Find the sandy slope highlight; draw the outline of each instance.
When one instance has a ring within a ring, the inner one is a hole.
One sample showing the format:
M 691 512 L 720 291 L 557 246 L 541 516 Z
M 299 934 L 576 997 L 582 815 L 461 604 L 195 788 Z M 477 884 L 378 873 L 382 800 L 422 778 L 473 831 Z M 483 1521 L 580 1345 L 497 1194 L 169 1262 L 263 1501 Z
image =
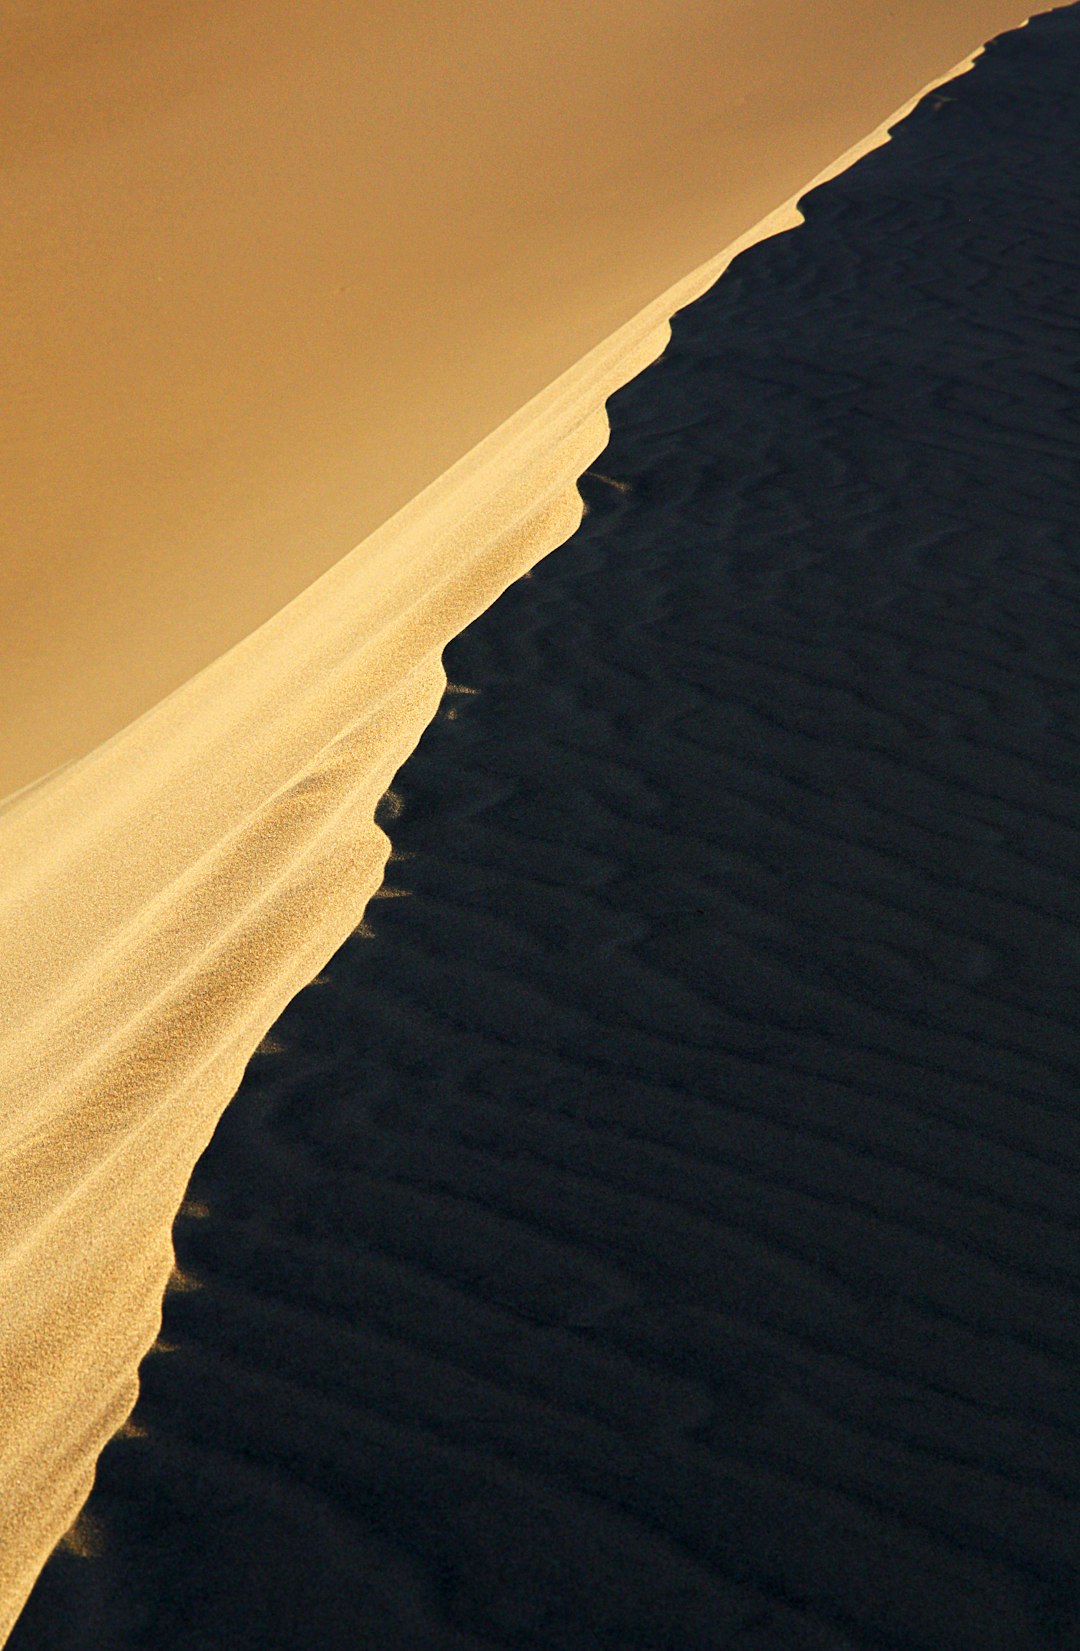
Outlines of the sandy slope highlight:
M 573 533 L 581 512 L 575 481 L 606 444 L 605 399 L 664 349 L 670 315 L 705 290 L 743 247 L 801 221 L 793 198 L 645 310 L 535 399 L 267 624 L 91 755 L 11 799 L 0 812 L 0 974 L 5 1012 L 0 1063 L 6 1105 L 0 1131 L 5 1193 L 0 1219 L 4 1329 L 0 1352 L 0 1637 L 6 1635 L 42 1563 L 88 1493 L 98 1452 L 134 1403 L 137 1363 L 154 1340 L 171 1263 L 170 1227 L 192 1168 L 264 1031 L 355 926 L 381 878 L 389 843 L 372 821 L 377 801 L 433 716 L 445 682 L 439 658 L 446 643 L 530 565 Z M 883 140 L 896 116 L 821 174 L 831 177 Z
M 616 0 L 304 0 L 10 0 L 0 11 L 0 634 L 0 797 L 97 746 L 264 622 L 509 417 L 660 294 L 755 223 L 975 44 L 1023 19 L 1023 0 Z

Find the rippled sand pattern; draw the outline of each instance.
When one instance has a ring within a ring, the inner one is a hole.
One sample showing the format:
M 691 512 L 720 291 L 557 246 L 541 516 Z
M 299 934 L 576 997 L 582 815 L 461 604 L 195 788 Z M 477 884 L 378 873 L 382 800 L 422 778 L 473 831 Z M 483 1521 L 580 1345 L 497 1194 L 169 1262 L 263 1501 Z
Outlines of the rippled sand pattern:
M 452 691 L 381 813 L 395 847 L 384 902 L 279 1021 L 198 1167 L 175 1237 L 186 1288 L 173 1291 L 131 1428 L 103 1454 L 86 1545 L 54 1556 L 11 1641 L 13 1651 L 157 1646 L 482 1651 L 1060 1651 L 1077 1645 L 1080 1478 L 1076 1374 L 1080 648 L 1076 363 L 1080 243 L 1063 207 L 1075 185 L 1080 12 L 1074 7 L 996 44 L 971 75 L 922 105 L 888 146 L 809 200 L 805 230 L 752 250 L 714 291 L 677 319 L 667 356 L 612 403 L 613 442 L 584 488 L 590 511 L 572 544 L 515 587 L 447 651 Z
M 0 1370 L 0 1635 L 6 1633 L 49 1552 L 66 1531 L 71 1551 L 90 1552 L 76 1522 L 102 1445 L 124 1424 L 137 1395 L 136 1368 L 154 1340 L 173 1258 L 169 1232 L 192 1169 L 269 1025 L 356 926 L 381 883 L 389 842 L 373 818 L 380 798 L 435 713 L 445 685 L 441 649 L 517 578 L 574 532 L 583 511 L 576 481 L 607 442 L 606 399 L 659 355 L 669 338 L 668 318 L 712 284 L 740 250 L 801 222 L 795 197 L 771 212 L 582 358 L 260 628 L 100 747 L 0 804 L 0 1082 L 0 1164 L 11 1195 L 0 1203 L 0 1289 L 5 1303 Z M 820 179 L 838 174 L 887 138 L 888 122 L 832 162 Z M 822 131 L 814 124 L 807 154 L 821 149 Z

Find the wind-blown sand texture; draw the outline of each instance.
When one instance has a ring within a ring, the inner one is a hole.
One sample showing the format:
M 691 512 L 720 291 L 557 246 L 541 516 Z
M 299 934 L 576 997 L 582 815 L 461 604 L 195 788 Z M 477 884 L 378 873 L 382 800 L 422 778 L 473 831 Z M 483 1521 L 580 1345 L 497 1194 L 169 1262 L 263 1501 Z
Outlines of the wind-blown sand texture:
M 1078 744 L 1076 373 L 1080 244 L 1062 209 L 1075 182 L 1080 12 L 1071 8 L 995 44 L 970 75 L 921 105 L 888 145 L 810 199 L 805 230 L 758 247 L 677 321 L 665 359 L 613 401 L 614 434 L 574 544 L 506 594 L 447 654 L 455 691 L 397 783 L 384 817 L 402 857 L 362 928 L 280 1020 L 199 1165 L 176 1236 L 181 1270 L 129 1435 L 108 1446 L 77 1547 L 51 1561 L 11 1641 L 14 1651 L 142 1645 L 660 1651 L 1062 1651 L 1077 1644 L 1078 1422 L 1076 1399 Z M 106 1120 L 117 1148 L 71 1136 L 103 1181 L 86 1189 L 51 1150 L 25 1196 L 78 1245 L 91 1289 L 95 1239 L 114 1196 L 133 1226 L 131 1274 L 107 1268 L 133 1317 L 130 1341 L 81 1394 L 77 1418 L 94 1439 L 130 1398 L 130 1365 L 152 1327 L 157 1252 L 140 1280 L 148 1214 L 182 1189 L 185 1160 L 244 1057 L 242 1039 L 199 1079 L 200 1121 L 139 1113 L 141 1065 Z M 356 827 L 400 752 L 362 722 L 327 779 L 284 797 L 301 845 L 325 785 L 356 797 Z M 228 1028 L 253 966 L 224 942 L 203 989 L 207 1013 Z M 331 912 L 298 973 L 378 876 L 378 850 L 362 846 Z M 59 1393 L 93 1323 L 73 1294 L 70 1320 L 49 1317 Z M 313 933 L 306 884 L 284 846 L 280 922 Z M 401 656 L 470 609 L 449 583 L 441 620 L 405 620 Z M 403 689 L 388 662 L 385 691 L 415 694 L 417 731 L 439 691 L 434 658 Z M 199 905 L 170 922 L 200 968 Z M 295 689 L 272 736 L 287 743 L 308 702 Z M 151 1071 L 164 1094 L 176 1043 L 165 1040 Z M 270 934 L 266 1012 L 284 989 Z M 58 1452 L 88 1462 L 51 1410 Z M 306 622 L 315 594 L 290 614 L 280 647 Z M 101 1032 L 124 1026 L 123 1004 L 104 1003 Z M 566 477 L 602 435 L 566 455 Z
M 0 574 L 0 796 L 97 745 L 268 619 L 466 452 L 653 300 L 736 239 L 983 40 L 1024 20 L 1024 0 L 677 0 L 303 0 L 7 0 L 0 16 L 0 470 L 5 549 Z
M 742 246 L 799 220 L 792 201 L 756 222 L 784 181 L 818 163 L 900 84 L 913 85 L 980 22 L 1016 16 L 1013 6 L 955 6 L 944 21 L 917 4 L 893 10 L 884 34 L 838 2 L 831 36 L 794 80 L 773 59 L 803 39 L 795 7 L 779 1 L 754 28 L 736 7 L 722 81 L 744 101 L 720 112 L 742 136 L 719 144 L 737 182 L 719 191 L 713 245 L 741 227 L 742 237 L 615 332 L 256 632 L 85 758 L 18 794 L 0 811 L 0 985 L 3 997 L 0 1275 L 5 1317 L 0 1352 L 0 1634 L 10 1625 L 46 1556 L 87 1496 L 98 1451 L 132 1408 L 138 1363 L 154 1339 L 172 1258 L 170 1228 L 191 1171 L 265 1029 L 350 932 L 382 878 L 388 842 L 374 824 L 375 805 L 434 713 L 444 686 L 441 649 L 515 578 L 574 530 L 581 512 L 575 481 L 606 442 L 605 399 L 663 349 L 669 313 L 699 294 Z M 94 375 L 73 344 L 63 363 L 71 405 L 57 397 L 48 370 L 15 430 L 14 513 L 38 563 L 28 590 L 86 592 L 85 578 L 122 581 L 99 605 L 76 599 L 74 632 L 48 600 L 8 627 L 63 684 L 71 637 L 87 668 L 65 691 L 94 718 L 109 699 L 94 663 L 122 659 L 140 696 L 140 650 L 174 671 L 194 637 L 221 642 L 208 617 L 215 607 L 252 618 L 226 595 L 254 588 L 232 538 L 237 504 L 217 516 L 196 487 L 181 516 L 191 547 L 223 561 L 223 573 L 208 583 L 198 558 L 177 561 L 170 487 L 106 534 L 98 508 L 127 509 L 129 440 L 156 477 L 134 415 L 90 406 Z M 143 318 L 125 281 L 149 279 L 132 212 L 155 224 L 153 192 L 131 190 L 127 213 L 87 220 L 99 179 L 132 178 L 111 148 L 114 117 L 93 101 L 116 87 L 98 59 L 98 92 L 58 103 L 51 75 L 77 87 L 83 58 L 42 35 L 44 13 L 19 20 L 42 67 L 17 117 L 63 157 L 69 118 L 85 129 L 100 171 L 65 171 L 40 230 L 41 154 L 14 182 L 12 243 L 20 257 L 57 241 L 74 200 L 79 228 L 54 256 L 73 261 L 53 337 L 25 279 L 10 312 L 51 360 L 79 316 L 99 315 L 118 381 L 162 358 L 151 345 L 195 336 L 194 287 L 166 325 L 156 298 Z M 145 58 L 130 52 L 133 11 L 119 5 L 101 22 L 102 39 L 135 67 L 114 118 L 137 155 L 190 155 L 171 120 L 154 141 L 136 107 L 163 62 L 188 62 L 168 29 Z M 533 375 L 606 312 L 594 306 L 559 320 L 560 297 L 547 314 L 551 350 L 525 352 Z M 186 243 L 243 208 L 199 150 L 218 218 L 179 214 Z M 214 405 L 214 443 L 247 462 L 239 402 L 226 387 Z M 100 232 L 114 239 L 105 297 L 70 273 Z M 448 245 L 427 303 L 450 318 L 462 273 Z M 278 302 L 245 290 L 263 348 L 285 338 Z M 257 585 L 279 594 L 280 539 L 259 533 Z M 49 726 L 48 697 L 38 681 L 11 722 L 16 753 L 19 727 Z M 86 491 L 91 552 L 52 506 Z M 75 465 L 67 491 L 35 464 L 53 439 Z M 665 245 L 647 197 L 628 217 L 650 245 Z M 304 444 L 287 452 L 304 502 L 326 479 L 303 469 Z M 509 373 L 495 402 L 463 396 L 475 419 L 525 382 Z M 413 297 L 378 324 L 391 333 L 419 315 Z M 126 607 L 125 556 L 137 553 L 133 588 L 155 598 Z M 176 360 L 165 392 L 170 407 L 191 395 Z M 189 594 L 179 628 L 164 621 L 180 580 Z M 195 128 L 212 127 L 202 93 L 184 106 Z M 674 80 L 655 111 L 659 123 L 685 100 Z M 507 337 L 532 337 L 513 308 L 501 314 Z M 59 441 L 57 411 L 77 418 L 77 440 Z M 220 330 L 237 320 L 229 306 L 198 315 Z M 99 443 L 112 431 L 125 464 L 106 463 Z M 715 119 L 692 131 L 695 144 L 721 142 Z M 283 417 L 291 406 L 260 381 L 257 393 Z M 96 460 L 97 492 L 80 466 L 79 442 Z M 243 505 L 244 521 L 265 523 L 254 489 Z M 619 249 L 597 231 L 590 253 L 605 260 Z M 297 550 L 286 580 L 314 571 Z M 268 154 L 282 134 L 258 127 Z M 860 152 L 883 140 L 884 127 L 856 145 Z M 208 235 L 211 266 L 227 247 Z M 828 85 L 827 114 L 808 118 Z M 703 216 L 682 249 L 709 232 Z M 775 138 L 763 162 L 762 120 Z M 170 521 L 160 544 L 147 527 Z

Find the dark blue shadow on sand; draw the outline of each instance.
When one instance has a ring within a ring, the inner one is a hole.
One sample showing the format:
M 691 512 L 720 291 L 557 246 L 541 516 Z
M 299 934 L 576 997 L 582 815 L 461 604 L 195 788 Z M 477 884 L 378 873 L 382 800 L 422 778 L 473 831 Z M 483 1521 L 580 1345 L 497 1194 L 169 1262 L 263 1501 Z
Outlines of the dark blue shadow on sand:
M 108 1447 L 91 1504 L 100 1556 L 55 1556 L 14 1634 L 11 1651 L 396 1651 L 1064 1651 L 1078 1640 L 1077 1221 L 1080 909 L 1080 374 L 1080 11 L 1073 8 L 998 42 L 970 76 L 918 109 L 888 146 L 809 199 L 807 228 L 747 253 L 711 294 L 678 318 L 667 357 L 613 400 L 613 442 L 583 487 L 591 510 L 578 534 L 451 646 L 453 695 L 399 780 L 389 898 L 283 1017 L 197 1169 L 190 1194 L 210 1212 L 177 1224 L 179 1263 L 203 1287 L 168 1297 L 163 1337 L 175 1350 L 145 1362 L 136 1436 Z

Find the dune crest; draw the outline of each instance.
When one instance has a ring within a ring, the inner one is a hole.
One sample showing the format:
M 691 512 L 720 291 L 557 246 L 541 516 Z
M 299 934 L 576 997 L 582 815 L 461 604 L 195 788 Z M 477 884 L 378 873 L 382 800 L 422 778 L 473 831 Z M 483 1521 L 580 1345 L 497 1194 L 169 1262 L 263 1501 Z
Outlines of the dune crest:
M 653 303 L 544 391 L 261 628 L 94 752 L 12 797 L 0 809 L 0 978 L 5 1008 L 0 1057 L 5 1103 L 0 1142 L 6 1189 L 0 1220 L 4 1330 L 0 1352 L 0 1641 L 7 1635 L 45 1559 L 86 1500 L 100 1449 L 133 1408 L 139 1362 L 154 1342 L 173 1258 L 169 1231 L 191 1173 L 255 1048 L 289 999 L 309 981 L 357 924 L 381 881 L 390 843 L 375 822 L 376 805 L 435 713 L 445 687 L 442 648 L 513 581 L 573 533 L 582 513 L 576 482 L 607 443 L 606 399 L 664 350 L 670 316 L 704 292 L 745 247 L 801 223 L 795 196 Z M 970 67 L 978 52 L 928 87 L 805 187 L 823 182 L 887 139 L 890 127 L 927 92 Z

